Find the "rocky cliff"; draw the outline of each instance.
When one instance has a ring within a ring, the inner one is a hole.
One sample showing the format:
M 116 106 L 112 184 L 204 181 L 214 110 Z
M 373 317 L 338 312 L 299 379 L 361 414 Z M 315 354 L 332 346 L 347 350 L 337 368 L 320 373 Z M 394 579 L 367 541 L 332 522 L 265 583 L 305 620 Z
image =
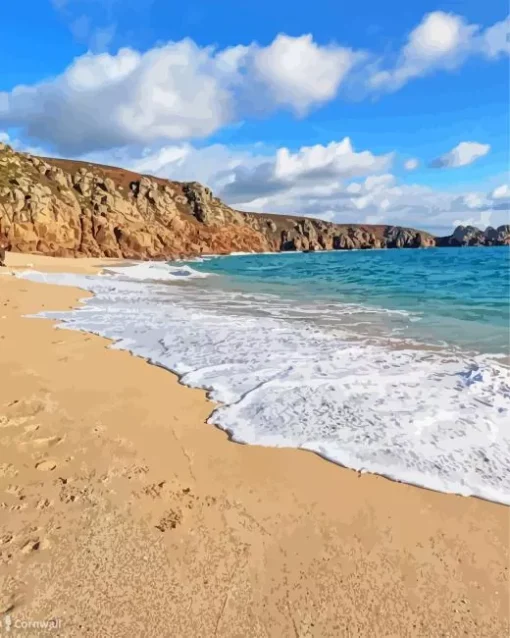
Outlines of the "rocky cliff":
M 45 158 L 15 152 L 8 146 L 0 144 L 0 240 L 12 251 L 35 252 L 58 256 L 122 257 L 140 259 L 164 259 L 210 253 L 219 254 L 240 251 L 320 250 L 331 249 L 414 247 L 435 246 L 435 239 L 427 233 L 411 229 L 391 226 L 340 225 L 310 218 L 239 212 L 222 203 L 209 189 L 196 182 L 180 183 L 142 175 L 120 169 L 75 161 Z
M 496 228 L 488 227 L 483 231 L 473 226 L 461 226 L 456 227 L 452 235 L 445 237 L 440 237 L 436 238 L 436 245 L 441 246 L 487 246 L 510 245 L 510 225 L 503 225 Z

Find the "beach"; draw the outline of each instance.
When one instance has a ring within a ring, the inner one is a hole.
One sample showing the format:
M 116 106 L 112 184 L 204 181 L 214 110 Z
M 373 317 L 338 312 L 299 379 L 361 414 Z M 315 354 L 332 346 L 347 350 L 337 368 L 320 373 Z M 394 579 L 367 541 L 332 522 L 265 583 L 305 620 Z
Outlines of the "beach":
M 509 507 L 486 501 L 436 492 L 345 469 L 306 451 L 235 444 L 224 432 L 205 422 L 214 408 L 203 391 L 182 386 L 175 375 L 120 350 L 108 350 L 108 340 L 84 333 L 56 329 L 53 321 L 25 317 L 41 311 L 70 309 L 89 293 L 72 288 L 35 283 L 6 274 L 11 268 L 58 272 L 97 272 L 108 260 L 63 259 L 11 253 L 0 277 L 0 341 L 1 345 L 0 424 L 0 549 L 1 553 L 0 612 L 9 615 L 12 623 L 58 620 L 50 635 L 75 636 L 488 636 L 505 636 L 509 629 L 508 551 L 510 528 Z

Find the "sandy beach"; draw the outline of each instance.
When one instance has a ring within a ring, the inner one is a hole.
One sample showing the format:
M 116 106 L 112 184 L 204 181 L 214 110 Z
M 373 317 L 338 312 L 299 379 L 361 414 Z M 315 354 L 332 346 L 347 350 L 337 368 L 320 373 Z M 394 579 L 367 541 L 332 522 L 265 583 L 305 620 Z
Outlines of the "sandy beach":
M 40 311 L 74 308 L 86 292 L 20 280 L 10 274 L 17 269 L 95 272 L 108 260 L 50 258 L 31 255 L 8 254 L 6 269 L 0 269 L 0 615 L 8 615 L 14 628 L 28 622 L 55 621 L 54 629 L 18 629 L 19 635 L 199 637 L 377 637 L 506 636 L 509 632 L 509 572 L 510 508 L 478 499 L 438 493 L 343 469 L 309 452 L 240 445 L 230 442 L 226 434 L 205 422 L 214 406 L 202 392 L 182 386 L 174 375 L 121 351 L 108 349 L 108 341 L 92 335 L 56 329 L 52 321 L 24 317 Z

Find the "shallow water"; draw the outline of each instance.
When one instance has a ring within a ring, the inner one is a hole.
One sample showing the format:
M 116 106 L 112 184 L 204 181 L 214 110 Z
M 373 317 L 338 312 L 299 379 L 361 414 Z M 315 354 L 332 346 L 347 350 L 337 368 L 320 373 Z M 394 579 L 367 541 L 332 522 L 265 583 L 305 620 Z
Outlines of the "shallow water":
M 370 324 L 386 315 L 390 320 L 387 327 L 401 336 L 471 348 L 484 352 L 507 352 L 509 345 L 510 250 L 506 247 L 405 250 L 337 251 L 325 253 L 298 253 L 219 258 L 192 265 L 194 269 L 223 275 L 221 286 L 270 293 L 292 300 L 320 305 L 317 314 L 329 304 L 341 303 L 337 311 L 346 313 L 346 304 L 357 310 L 359 320 L 366 318 Z M 363 310 L 380 310 L 379 317 L 363 317 Z M 407 320 L 394 321 L 403 315 Z

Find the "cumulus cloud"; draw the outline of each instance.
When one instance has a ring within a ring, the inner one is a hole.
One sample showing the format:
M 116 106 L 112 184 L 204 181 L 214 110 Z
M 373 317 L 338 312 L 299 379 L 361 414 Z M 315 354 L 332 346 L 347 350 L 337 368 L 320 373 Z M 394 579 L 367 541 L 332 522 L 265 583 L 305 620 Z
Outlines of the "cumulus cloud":
M 0 93 L 0 121 L 23 129 L 29 136 L 50 141 L 61 151 L 73 154 L 97 148 L 108 148 L 133 143 L 146 144 L 161 139 L 178 139 L 209 134 L 231 119 L 233 106 L 229 95 L 216 74 L 210 72 L 210 66 L 214 64 L 210 50 L 197 47 L 193 42 L 185 40 L 152 50 L 142 54 L 130 49 L 121 49 L 117 55 L 101 54 L 88 54 L 76 59 L 64 73 L 53 80 L 30 87 L 18 86 L 9 93 Z
M 433 168 L 455 168 L 465 166 L 471 164 L 478 159 L 488 154 L 490 150 L 490 145 L 476 142 L 462 142 L 448 152 L 433 160 L 429 165 Z
M 312 35 L 308 34 L 297 38 L 280 35 L 267 48 L 257 48 L 252 60 L 253 74 L 261 83 L 276 104 L 289 105 L 298 113 L 305 113 L 311 105 L 328 101 L 336 95 L 339 85 L 354 63 L 356 56 L 351 50 L 331 45 L 323 47 L 318 46 L 313 40 Z
M 389 167 L 393 158 L 392 154 L 377 156 L 368 151 L 355 152 L 349 137 L 339 142 L 332 142 L 326 146 L 320 145 L 305 147 L 294 153 L 285 148 L 278 149 L 274 157 L 251 167 L 241 164 L 233 169 L 228 182 L 223 189 L 224 196 L 235 203 L 293 189 L 328 187 L 329 182 L 383 171 Z
M 209 185 L 218 194 L 231 179 L 234 171 L 240 166 L 250 169 L 267 160 L 267 154 L 258 154 L 256 145 L 248 150 L 219 144 L 198 148 L 187 142 L 153 148 L 147 148 L 141 151 L 131 148 L 122 148 L 111 151 L 104 151 L 89 153 L 80 157 L 84 161 L 116 166 L 120 166 L 139 173 L 156 175 L 177 181 L 197 181 Z
M 0 125 L 20 127 L 30 137 L 49 141 L 61 152 L 76 153 L 131 144 L 147 145 L 157 141 L 178 140 L 207 136 L 226 124 L 236 120 L 252 105 L 262 114 L 278 108 L 288 108 L 301 114 L 334 96 L 343 77 L 355 59 L 349 50 L 332 45 L 321 47 L 309 35 L 296 38 L 280 35 L 267 48 L 256 45 L 234 47 L 219 51 L 211 47 L 200 47 L 189 39 L 154 48 L 144 53 L 128 48 L 121 49 L 116 55 L 89 53 L 76 59 L 62 74 L 52 80 L 31 86 L 17 86 L 10 92 L 0 93 Z
M 483 55 L 491 59 L 509 51 L 507 37 L 509 20 L 504 20 L 484 30 L 477 24 L 469 24 L 463 16 L 441 11 L 436 11 L 426 15 L 418 26 L 411 31 L 394 65 L 388 66 L 387 60 L 381 59 L 369 75 L 368 84 L 372 90 L 383 91 L 396 91 L 412 79 L 426 75 L 438 70 L 452 70 L 457 68 L 471 55 Z
M 404 162 L 404 168 L 409 171 L 412 171 L 418 168 L 419 164 L 419 160 L 415 158 L 410 158 Z

